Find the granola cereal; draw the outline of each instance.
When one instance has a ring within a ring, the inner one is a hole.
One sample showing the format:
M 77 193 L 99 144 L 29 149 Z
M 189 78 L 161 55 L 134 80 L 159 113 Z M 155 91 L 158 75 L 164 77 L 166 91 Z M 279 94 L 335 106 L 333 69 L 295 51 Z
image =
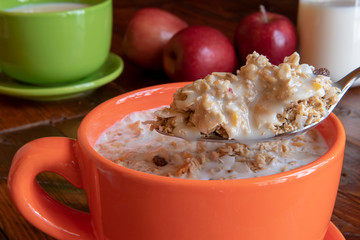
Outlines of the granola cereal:
M 307 64 L 299 64 L 300 58 L 299 54 L 295 52 L 290 56 L 285 58 L 283 63 L 277 66 L 270 63 L 266 57 L 255 52 L 247 56 L 246 65 L 242 66 L 236 74 L 215 72 L 184 87 L 177 90 L 170 106 L 156 112 L 157 120 L 152 126 L 159 131 L 191 140 L 206 136 L 216 135 L 228 139 L 242 140 L 247 139 L 256 139 L 275 135 L 304 127 L 319 120 L 326 115 L 330 106 L 337 102 L 340 90 L 332 85 L 326 69 L 317 69 Z
M 106 158 L 119 165 L 139 171 L 169 177 L 209 180 L 230 179 L 236 179 L 265 176 L 300 167 L 313 161 L 327 151 L 327 146 L 321 135 L 315 130 L 308 131 L 307 133 L 288 140 L 278 142 L 260 143 L 252 145 L 211 143 L 207 142 L 189 141 L 163 135 L 151 130 L 151 126 L 148 122 L 155 118 L 155 112 L 160 109 L 153 109 L 140 112 L 135 112 L 129 115 L 105 131 L 98 140 L 95 146 L 95 150 Z

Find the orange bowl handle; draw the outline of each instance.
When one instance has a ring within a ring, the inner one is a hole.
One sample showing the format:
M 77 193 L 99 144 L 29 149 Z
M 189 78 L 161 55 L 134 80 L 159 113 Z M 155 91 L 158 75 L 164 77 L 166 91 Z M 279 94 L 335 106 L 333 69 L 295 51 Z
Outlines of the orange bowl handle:
M 8 180 L 8 186 L 10 195 L 15 205 L 25 218 L 36 227 L 48 234 L 58 239 L 65 239 L 69 240 L 78 239 L 95 239 L 91 223 L 91 215 L 68 207 L 50 197 L 41 187 L 36 180 L 36 176 L 42 172 L 54 172 L 62 176 L 75 186 L 79 188 L 83 188 L 79 165 L 74 153 L 75 140 L 62 137 L 45 137 L 29 142 L 19 149 L 15 155 L 10 170 Z

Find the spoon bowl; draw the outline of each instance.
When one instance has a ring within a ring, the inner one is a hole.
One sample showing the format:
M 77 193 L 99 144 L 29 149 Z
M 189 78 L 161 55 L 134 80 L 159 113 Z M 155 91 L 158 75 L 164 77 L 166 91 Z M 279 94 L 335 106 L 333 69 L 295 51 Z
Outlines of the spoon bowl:
M 190 140 L 223 143 L 232 143 L 253 144 L 263 142 L 279 141 L 288 139 L 294 137 L 303 133 L 315 127 L 328 117 L 331 112 L 332 112 L 344 95 L 353 84 L 356 80 L 360 78 L 360 67 L 359 67 L 348 74 L 344 77 L 338 81 L 333 83 L 333 86 L 338 88 L 341 90 L 339 94 L 339 98 L 337 102 L 332 105 L 327 111 L 326 115 L 325 115 L 318 121 L 305 126 L 301 128 L 275 135 L 271 136 L 267 136 L 263 138 L 254 138 L 234 139 L 230 139 L 224 138 L 220 136 L 215 135 L 207 136 L 202 136 L 196 139 L 192 139 Z M 175 134 L 163 133 L 157 129 L 155 130 L 161 134 L 173 137 L 183 138 L 181 136 L 173 135 Z

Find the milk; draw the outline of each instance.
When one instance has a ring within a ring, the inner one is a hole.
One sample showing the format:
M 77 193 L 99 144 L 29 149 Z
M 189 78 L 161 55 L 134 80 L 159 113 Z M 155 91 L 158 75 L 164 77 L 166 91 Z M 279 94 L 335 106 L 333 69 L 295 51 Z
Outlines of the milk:
M 151 130 L 149 121 L 153 121 L 156 117 L 154 112 L 160 108 L 137 112 L 133 112 L 103 132 L 95 144 L 94 149 L 100 154 L 109 160 L 126 167 L 139 171 L 164 176 L 205 180 L 226 179 L 238 179 L 265 176 L 282 172 L 297 168 L 312 162 L 328 151 L 325 140 L 318 132 L 309 130 L 301 139 L 294 140 L 290 139 L 282 142 L 259 143 L 248 147 L 240 152 L 241 146 L 236 147 L 239 151 L 236 153 L 230 150 L 229 154 L 220 154 L 219 148 L 225 147 L 225 143 L 206 142 L 188 141 L 178 138 L 166 136 Z M 251 168 L 251 164 L 257 156 L 263 154 L 267 156 L 272 160 L 268 162 L 264 168 L 254 171 Z M 190 160 L 199 159 L 199 165 L 193 165 L 189 171 L 180 171 Z M 159 166 L 154 165 L 153 160 L 154 156 L 158 156 L 166 159 L 167 164 Z M 304 144 L 294 144 L 300 142 Z
M 65 11 L 78 9 L 83 8 L 84 8 L 90 5 L 87 4 L 79 3 L 61 2 L 58 2 L 54 3 L 49 3 L 31 4 L 27 4 L 20 6 L 8 9 L 5 11 L 10 12 L 33 13 L 48 12 Z
M 360 7 L 355 5 L 355 0 L 330 1 L 300 0 L 299 4 L 298 15 L 299 49 L 302 63 L 307 63 L 313 65 L 318 68 L 324 67 L 330 70 L 330 76 L 333 81 L 337 81 L 356 68 L 360 66 Z

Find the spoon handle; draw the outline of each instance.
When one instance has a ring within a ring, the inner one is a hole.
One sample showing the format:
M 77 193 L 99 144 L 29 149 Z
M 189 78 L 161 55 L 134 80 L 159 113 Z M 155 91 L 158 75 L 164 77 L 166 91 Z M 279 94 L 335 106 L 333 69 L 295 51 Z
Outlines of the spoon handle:
M 356 80 L 360 78 L 360 67 L 348 74 L 340 80 L 332 84 L 340 89 L 341 89 L 340 98 L 344 95 L 347 90 L 351 87 Z

